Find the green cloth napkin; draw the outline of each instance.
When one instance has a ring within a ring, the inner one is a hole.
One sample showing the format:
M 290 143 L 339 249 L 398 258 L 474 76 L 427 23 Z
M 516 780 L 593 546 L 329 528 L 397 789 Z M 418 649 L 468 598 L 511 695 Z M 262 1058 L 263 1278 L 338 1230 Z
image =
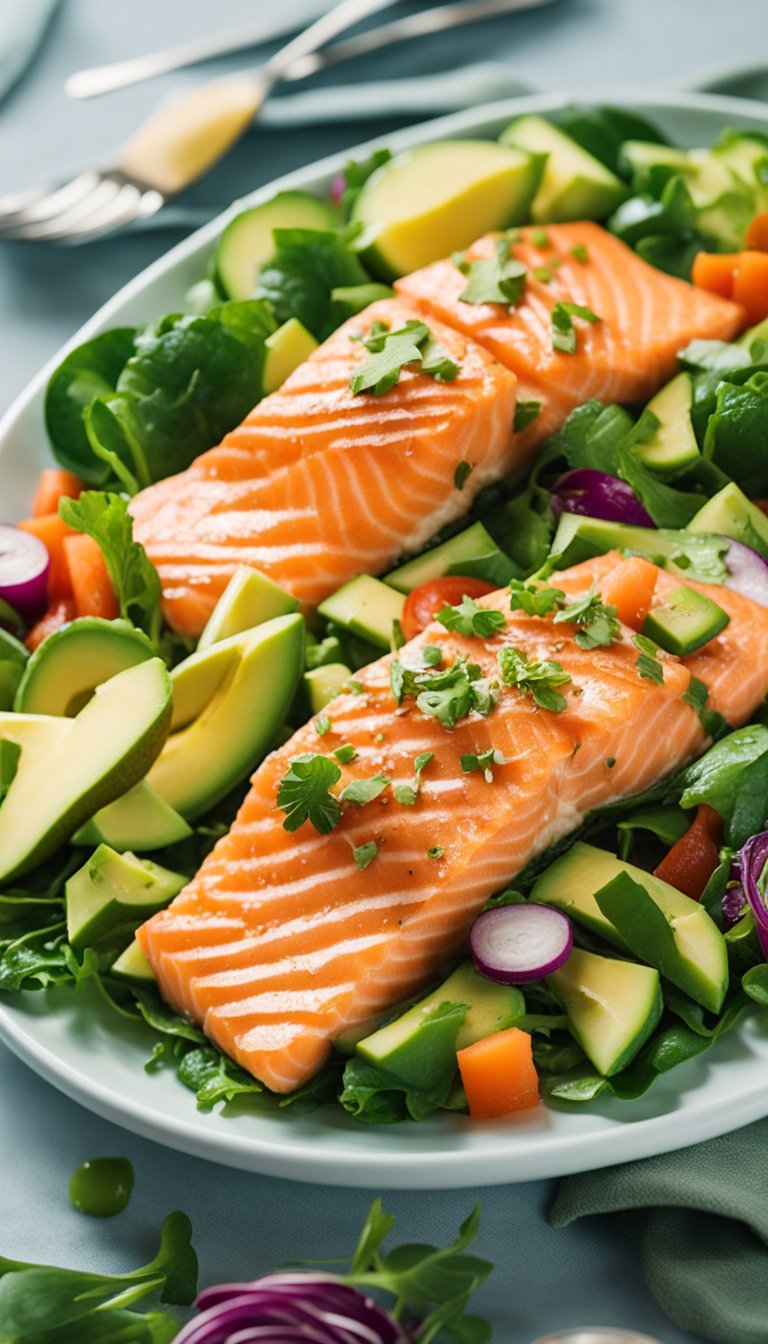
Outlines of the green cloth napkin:
M 617 1225 L 637 1244 L 647 1282 L 665 1313 L 681 1328 L 721 1344 L 768 1344 L 768 1118 L 726 1136 L 679 1151 L 562 1180 L 549 1218 L 554 1227 L 563 1227 L 582 1217 L 598 1214 L 612 1214 Z

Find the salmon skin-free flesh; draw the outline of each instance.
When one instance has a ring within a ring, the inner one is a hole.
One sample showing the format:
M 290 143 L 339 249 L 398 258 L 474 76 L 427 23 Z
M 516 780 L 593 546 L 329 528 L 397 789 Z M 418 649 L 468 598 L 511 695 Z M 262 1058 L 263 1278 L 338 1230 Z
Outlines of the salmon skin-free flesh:
M 585 815 L 599 805 L 637 794 L 700 751 L 706 738 L 696 711 L 682 699 L 693 676 L 709 687 L 709 704 L 735 727 L 747 720 L 768 692 L 768 610 L 725 588 L 691 584 L 717 601 L 731 617 L 724 633 L 684 660 L 660 652 L 664 684 L 640 676 L 630 629 L 608 648 L 579 649 L 573 627 L 511 611 L 506 589 L 481 601 L 505 614 L 505 626 L 492 638 L 462 637 L 434 622 L 398 655 L 405 664 L 419 666 L 424 645 L 439 645 L 446 666 L 462 655 L 498 678 L 497 653 L 506 645 L 522 650 L 530 660 L 555 658 L 573 679 L 561 688 L 568 705 L 561 713 L 538 707 L 515 687 L 503 685 L 497 705 L 485 718 L 473 711 L 449 731 L 407 698 L 398 710 L 390 685 L 391 655 L 355 674 L 362 693 L 343 693 L 326 708 L 331 730 L 319 737 L 312 721 L 260 766 L 236 821 L 174 903 L 143 926 L 138 937 L 168 1002 L 202 1026 L 215 1043 L 275 1092 L 289 1092 L 311 1077 L 327 1059 L 335 1038 L 419 991 L 466 942 L 469 927 L 489 896 L 507 885 L 529 860 L 578 827 Z M 415 757 L 431 751 L 414 805 L 398 804 L 390 788 L 365 806 L 345 805 L 337 827 L 321 836 L 308 820 L 291 835 L 276 804 L 279 783 L 299 753 L 330 753 L 345 742 L 355 746 L 357 757 L 343 768 L 342 784 L 383 773 L 395 785 L 412 783 Z M 557 587 L 574 596 L 603 581 L 621 561 L 615 552 L 556 575 Z M 480 771 L 462 772 L 460 756 L 499 751 L 506 763 L 493 766 L 492 783 Z M 372 841 L 378 847 L 374 859 L 360 872 L 353 850 Z M 656 591 L 661 598 L 680 582 L 659 570 Z
M 645 403 L 677 370 L 676 353 L 695 337 L 729 340 L 744 326 L 744 311 L 737 305 L 657 270 L 599 225 L 586 221 L 515 230 L 508 254 L 528 267 L 523 294 L 511 309 L 499 304 L 473 304 L 460 300 L 468 279 L 453 259 L 440 260 L 396 282 L 397 292 L 421 308 L 429 321 L 434 316 L 477 341 L 518 376 L 518 400 L 539 402 L 541 411 L 521 437 L 527 450 L 558 430 L 573 409 L 591 398 L 628 405 Z M 594 322 L 574 315 L 577 343 L 575 353 L 560 352 L 553 344 L 552 313 L 559 302 L 583 306 L 601 320 Z M 467 264 L 494 257 L 500 235 L 486 235 L 464 254 Z
M 348 321 L 295 370 L 279 390 L 263 399 L 239 427 L 182 473 L 149 487 L 131 501 L 135 537 L 144 545 L 162 580 L 165 616 L 178 631 L 198 635 L 238 565 L 254 566 L 311 608 L 359 572 L 385 572 L 408 550 L 419 550 L 442 527 L 465 513 L 478 490 L 512 469 L 519 457 L 512 437 L 517 385 L 513 374 L 468 337 L 429 319 L 430 333 L 460 369 L 454 381 L 441 382 L 412 366 L 404 369 L 397 384 L 383 395 L 350 392 L 350 376 L 369 354 L 361 339 L 378 320 L 394 331 L 410 320 L 425 320 L 405 300 L 381 300 Z M 461 461 L 473 467 L 460 490 L 454 476 Z

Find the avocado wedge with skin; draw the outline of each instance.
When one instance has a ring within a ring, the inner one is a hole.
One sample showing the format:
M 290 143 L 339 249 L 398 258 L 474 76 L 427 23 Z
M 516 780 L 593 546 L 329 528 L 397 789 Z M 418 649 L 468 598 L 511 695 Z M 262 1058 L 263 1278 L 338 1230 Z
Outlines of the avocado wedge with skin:
M 0 883 L 6 882 L 36 866 L 70 838 L 77 828 L 98 810 L 126 792 L 142 778 L 161 749 L 169 727 L 171 707 L 171 683 L 165 664 L 156 657 L 118 674 L 97 688 L 92 698 L 75 718 L 20 714 L 9 712 L 0 713 L 0 738 L 17 744 L 21 750 L 16 772 L 0 808 Z
M 65 888 L 68 939 L 72 947 L 77 951 L 115 937 L 120 933 L 132 933 L 139 924 L 167 905 L 186 883 L 186 877 L 128 852 L 122 855 L 102 843 L 81 868 L 70 877 Z
M 122 619 L 110 620 L 94 617 L 83 617 L 76 619 L 47 637 L 29 658 L 17 691 L 13 707 L 18 713 L 74 716 L 91 697 L 96 687 L 126 669 L 155 657 L 155 649 L 146 635 Z

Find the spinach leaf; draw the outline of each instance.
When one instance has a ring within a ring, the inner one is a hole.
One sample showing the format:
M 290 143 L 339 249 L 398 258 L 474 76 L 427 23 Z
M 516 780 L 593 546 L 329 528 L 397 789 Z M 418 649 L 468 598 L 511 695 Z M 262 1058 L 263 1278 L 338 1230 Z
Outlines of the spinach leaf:
M 682 777 L 684 788 L 680 801 L 681 807 L 686 808 L 706 802 L 724 818 L 726 843 L 734 849 L 740 848 L 750 836 L 762 830 L 768 815 L 768 728 L 758 724 L 739 729 L 713 745 L 700 759 L 687 768 Z
M 209 1110 L 219 1102 L 229 1102 L 237 1095 L 262 1093 L 263 1089 L 256 1079 L 246 1073 L 216 1049 L 208 1046 L 202 1046 L 185 1053 L 177 1068 L 179 1081 L 196 1093 L 198 1109 Z
M 67 355 L 50 379 L 45 398 L 45 423 L 56 460 L 90 484 L 102 486 L 113 480 L 110 463 L 93 457 L 83 423 L 83 412 L 95 398 L 109 396 L 115 391 L 121 371 L 135 350 L 136 331 L 131 328 L 120 328 L 106 332 L 81 345 Z
M 101 548 L 105 563 L 123 618 L 142 630 L 157 644 L 161 622 L 160 604 L 161 594 L 160 580 L 143 547 L 133 539 L 133 526 L 125 498 L 120 494 L 89 491 L 82 494 L 78 500 L 62 499 L 60 503 L 60 515 L 69 526 L 92 537 Z
M 566 110 L 560 120 L 560 125 L 567 134 L 618 176 L 626 176 L 626 167 L 622 154 L 624 141 L 635 140 L 660 144 L 669 143 L 656 128 L 644 118 L 617 108 L 606 106 L 595 108 L 574 107 Z
M 256 291 L 257 297 L 268 302 L 280 325 L 294 316 L 321 342 L 349 315 L 346 301 L 333 298 L 333 291 L 370 283 L 370 278 L 341 232 L 291 228 L 277 229 L 273 233 L 275 254 L 260 270 Z
M 389 1068 L 383 1068 L 358 1057 L 351 1058 L 344 1069 L 344 1087 L 339 1099 L 343 1107 L 357 1120 L 368 1123 L 394 1123 L 410 1118 L 418 1121 L 447 1102 L 456 1074 L 456 1038 L 467 1012 L 466 1005 L 445 1002 L 426 1014 L 418 1026 L 419 1048 L 411 1052 L 405 1043 L 402 1050 L 393 1052 Z
M 741 487 L 750 498 L 765 496 L 768 491 L 768 458 L 765 451 L 765 445 L 768 438 L 768 372 L 760 371 L 753 374 L 743 386 L 727 383 L 720 386 L 716 396 L 716 407 L 708 422 L 704 442 L 704 452 Z

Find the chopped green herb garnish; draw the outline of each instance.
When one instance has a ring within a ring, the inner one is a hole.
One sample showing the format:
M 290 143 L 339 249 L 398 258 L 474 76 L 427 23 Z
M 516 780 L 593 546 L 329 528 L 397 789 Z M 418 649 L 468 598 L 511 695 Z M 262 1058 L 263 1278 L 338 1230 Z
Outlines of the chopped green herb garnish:
M 507 647 L 498 652 L 498 662 L 502 678 L 506 684 L 517 687 L 522 694 L 530 694 L 537 705 L 555 712 L 562 712 L 567 706 L 566 698 L 555 688 L 570 682 L 572 678 L 558 662 L 549 660 L 530 661 L 521 650 Z
M 474 710 L 484 716 L 490 713 L 496 702 L 495 690 L 482 675 L 480 667 L 462 657 L 443 670 L 405 668 L 398 660 L 393 660 L 390 670 L 390 680 L 393 693 L 398 704 L 407 696 L 415 696 L 417 708 L 423 713 L 436 718 L 445 728 L 452 728 L 458 720 Z
M 378 849 L 377 844 L 372 841 L 363 844 L 355 848 L 353 852 L 353 856 L 358 867 L 362 871 L 370 864 L 377 855 Z
M 510 592 L 510 607 L 512 611 L 521 610 L 530 616 L 543 617 L 560 608 L 565 599 L 564 591 L 551 587 L 538 587 L 534 584 L 526 584 L 519 580 L 512 579 L 509 584 Z
M 551 283 L 552 277 L 552 272 L 550 268 L 546 266 L 537 266 L 532 271 L 533 278 L 539 282 L 545 284 Z
M 330 718 L 326 715 L 320 715 L 315 720 L 314 725 L 316 733 L 320 736 L 327 734 L 331 729 L 332 724 Z
M 391 647 L 396 651 L 403 647 L 406 642 L 400 619 L 394 619 L 392 624 Z
M 401 805 L 408 806 L 414 805 L 420 791 L 421 773 L 426 766 L 433 758 L 433 752 L 424 752 L 416 756 L 414 763 L 414 775 L 412 784 L 396 786 L 393 791 L 396 799 Z
M 605 762 L 607 768 L 611 769 L 615 766 L 616 762 L 616 758 L 612 757 L 608 757 Z
M 621 627 L 617 617 L 616 606 L 603 603 L 594 583 L 587 593 L 581 598 L 564 604 L 560 612 L 554 618 L 555 623 L 569 622 L 580 626 L 575 635 L 575 641 L 580 648 L 587 650 L 597 647 L 608 647 L 621 636 Z
M 457 466 L 454 475 L 454 483 L 457 490 L 462 490 L 467 480 L 473 469 L 473 465 L 465 460 L 461 460 Z
M 514 415 L 513 426 L 515 432 L 521 432 L 537 419 L 541 411 L 541 402 L 534 400 L 518 401 L 516 407 Z
M 531 231 L 530 239 L 533 246 L 540 250 L 551 246 L 548 233 L 543 229 L 535 229 Z
M 683 701 L 695 710 L 707 735 L 716 740 L 728 729 L 728 725 L 723 716 L 716 711 L 706 708 L 709 693 L 708 686 L 696 677 L 691 677 L 687 691 L 682 697 Z
M 350 380 L 350 389 L 354 395 L 367 391 L 381 396 L 399 381 L 403 366 L 417 363 L 424 372 L 440 381 L 451 381 L 459 374 L 459 367 L 432 338 L 428 326 L 419 320 L 411 319 L 401 328 L 391 332 L 382 322 L 374 322 L 367 337 L 362 341 L 371 356 L 360 364 Z
M 339 795 L 339 800 L 343 803 L 351 803 L 361 806 L 369 803 L 381 795 L 389 786 L 390 782 L 387 777 L 377 775 L 368 779 L 356 780 L 352 781 L 344 787 Z
M 470 773 L 479 770 L 483 771 L 486 782 L 493 783 L 493 773 L 492 766 L 497 765 L 504 765 L 509 763 L 507 759 L 502 752 L 491 747 L 476 755 L 471 753 L 462 754 L 460 758 L 461 769 L 465 773 Z
M 648 679 L 658 684 L 664 684 L 664 669 L 658 658 L 658 646 L 648 637 L 639 634 L 633 636 L 633 642 L 640 652 L 636 662 L 640 678 Z
M 435 667 L 439 665 L 442 660 L 442 649 L 436 645 L 425 645 L 422 650 L 422 660 L 425 666 L 430 667 Z
M 505 625 L 505 618 L 502 612 L 482 607 L 472 598 L 464 596 L 461 603 L 457 605 L 446 605 L 436 614 L 436 618 L 447 630 L 456 632 L 466 637 L 474 636 L 488 637 Z
M 287 814 L 282 826 L 289 832 L 295 831 L 308 819 L 319 833 L 326 834 L 336 826 L 341 816 L 341 806 L 339 800 L 330 793 L 330 788 L 342 777 L 339 765 L 322 754 L 304 753 L 291 760 L 289 771 L 279 782 L 277 796 L 277 806 Z
M 575 243 L 569 249 L 572 256 L 581 263 L 586 263 L 588 260 L 588 252 L 586 246 L 580 243 Z
M 467 284 L 459 296 L 460 301 L 471 305 L 490 304 L 501 304 L 513 307 L 520 299 L 524 291 L 527 272 L 527 267 L 510 255 L 511 241 L 508 237 L 497 239 L 494 257 L 467 263 L 463 258 L 458 267 L 467 276 Z
M 357 758 L 357 750 L 350 742 L 342 745 L 333 751 L 333 755 L 340 764 L 348 764 Z
M 575 353 L 577 346 L 576 330 L 573 323 L 573 318 L 577 317 L 592 324 L 602 322 L 601 318 L 586 306 L 568 302 L 558 302 L 553 309 L 551 319 L 552 344 L 554 349 L 564 353 Z
M 357 679 L 350 677 L 344 685 L 344 689 L 355 695 L 361 695 L 365 693 L 364 684 Z
M 429 848 L 426 852 L 426 856 L 432 860 L 437 860 L 444 856 L 444 851 L 442 847 L 436 846 Z

